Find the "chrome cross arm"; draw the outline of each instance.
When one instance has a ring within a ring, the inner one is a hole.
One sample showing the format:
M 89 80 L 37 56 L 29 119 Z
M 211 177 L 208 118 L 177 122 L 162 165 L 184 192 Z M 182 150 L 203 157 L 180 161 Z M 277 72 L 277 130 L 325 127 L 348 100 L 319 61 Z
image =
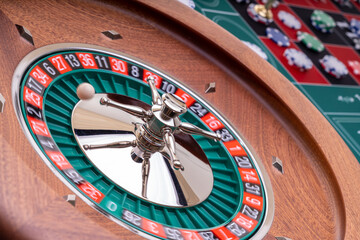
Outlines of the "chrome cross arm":
M 163 139 L 168 150 L 172 164 L 173 168 L 176 170 L 184 170 L 184 168 L 182 164 L 178 158 L 176 156 L 175 140 L 173 135 L 170 129 L 164 129 L 163 132 Z
M 152 105 L 161 105 L 162 103 L 162 99 L 160 95 L 157 90 L 155 83 L 155 81 L 154 77 L 151 76 L 146 79 L 150 88 L 152 96 Z
M 204 130 L 192 124 L 184 122 L 181 122 L 181 123 L 178 128 L 181 132 L 188 134 L 192 134 L 201 135 L 215 140 L 220 141 L 221 139 L 221 135 L 218 133 L 216 133 Z
M 90 145 L 83 145 L 83 148 L 86 150 L 96 149 L 109 148 L 118 148 L 135 147 L 137 145 L 136 140 L 132 141 L 123 141 L 106 144 Z
M 148 118 L 152 116 L 152 114 L 150 111 L 146 111 L 146 110 L 140 107 L 132 105 L 124 104 L 117 102 L 113 101 L 106 97 L 102 97 L 100 100 L 100 104 L 107 106 L 110 106 L 124 111 L 138 117 L 143 118 Z

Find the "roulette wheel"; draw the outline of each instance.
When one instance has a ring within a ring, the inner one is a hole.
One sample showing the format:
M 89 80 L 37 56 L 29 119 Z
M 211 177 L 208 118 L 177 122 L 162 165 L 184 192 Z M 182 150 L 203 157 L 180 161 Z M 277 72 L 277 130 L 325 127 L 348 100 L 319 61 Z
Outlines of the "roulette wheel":
M 2 33 L 1 56 L 2 70 L 0 87 L 2 112 L 0 116 L 1 139 L 0 228 L 3 239 L 138 239 L 142 237 L 156 239 L 357 239 L 359 220 L 357 216 L 360 178 L 358 161 L 349 148 L 328 121 L 304 95 L 283 75 L 234 36 L 192 9 L 176 1 L 46 1 L 22 1 L 2 2 L 0 12 Z M 206 1 L 191 1 L 190 6 L 200 11 L 199 6 L 220 6 Z M 203 11 L 222 14 L 219 9 Z M 270 62 L 274 61 L 274 56 L 267 54 Z

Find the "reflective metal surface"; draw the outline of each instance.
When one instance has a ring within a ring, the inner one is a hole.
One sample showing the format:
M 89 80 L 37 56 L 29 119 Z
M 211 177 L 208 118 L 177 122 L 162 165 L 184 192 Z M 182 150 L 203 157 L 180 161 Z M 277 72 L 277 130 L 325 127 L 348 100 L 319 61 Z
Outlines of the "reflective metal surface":
M 158 152 L 151 155 L 148 161 L 134 161 L 131 155 L 133 151 L 133 146 L 131 143 L 136 139 L 135 130 L 136 126 L 145 122 L 142 119 L 122 110 L 107 107 L 101 104 L 101 99 L 105 97 L 116 103 L 137 106 L 149 111 L 150 106 L 138 100 L 126 96 L 114 94 L 96 94 L 91 100 L 81 100 L 73 110 L 72 123 L 74 134 L 79 145 L 92 163 L 105 175 L 115 183 L 129 192 L 148 201 L 163 205 L 175 207 L 192 206 L 200 203 L 206 199 L 212 191 L 213 185 L 213 174 L 209 163 L 203 151 L 193 138 L 183 133 L 175 134 L 175 143 L 177 155 L 181 160 L 185 170 L 181 171 L 174 170 L 171 164 L 169 157 Z M 122 143 L 127 142 L 130 144 L 119 147 L 116 143 L 118 142 Z M 103 145 L 108 146 L 105 148 L 88 147 Z
M 179 116 L 187 111 L 187 107 L 184 101 L 176 95 L 169 93 L 164 93 L 161 97 L 156 88 L 154 77 L 150 76 L 146 80 L 151 91 L 152 95 L 152 105 L 150 110 L 131 104 L 123 104 L 113 101 L 105 96 L 100 99 L 100 104 L 106 107 L 111 107 L 115 110 L 120 110 L 142 119 L 145 123 L 133 122 L 136 140 L 128 141 L 119 141 L 107 144 L 88 145 L 88 144 L 82 146 L 86 150 L 111 147 L 112 148 L 123 148 L 132 146 L 131 156 L 134 161 L 141 162 L 146 165 L 150 164 L 149 158 L 155 153 L 162 153 L 166 158 L 170 157 L 172 167 L 176 170 L 184 170 L 184 166 L 176 155 L 176 148 L 175 144 L 174 133 L 179 131 L 183 133 L 201 135 L 219 141 L 221 140 L 221 134 L 207 131 L 189 123 L 185 123 L 180 120 Z M 79 85 L 77 91 L 78 99 L 87 100 L 93 97 L 95 93 L 94 88 L 89 84 L 90 86 Z M 146 188 L 148 173 L 143 172 L 143 187 Z M 146 191 L 143 189 L 142 196 L 146 198 Z M 143 171 L 148 171 L 149 166 L 144 166 Z M 84 98 L 84 96 L 89 96 Z
M 31 33 L 28 29 L 21 25 L 15 24 L 16 27 L 21 37 L 23 38 L 31 44 L 34 45 L 34 43 L 33 38 Z

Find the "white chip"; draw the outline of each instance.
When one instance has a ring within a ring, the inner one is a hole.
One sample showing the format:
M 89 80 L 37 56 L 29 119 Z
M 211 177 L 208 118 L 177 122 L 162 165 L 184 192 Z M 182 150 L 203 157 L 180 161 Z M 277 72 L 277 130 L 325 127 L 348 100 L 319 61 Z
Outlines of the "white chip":
M 268 59 L 268 57 L 264 51 L 257 45 L 249 42 L 247 41 L 242 41 L 246 46 L 247 44 L 247 46 L 261 57 L 266 60 Z
M 334 76 L 337 78 L 341 78 L 340 77 L 348 74 L 348 70 L 344 63 L 343 63 L 335 57 L 331 55 L 326 55 L 321 59 L 319 60 L 320 64 L 321 64 L 325 71 Z
M 180 2 L 193 9 L 195 9 L 196 5 L 195 7 L 195 4 L 193 0 L 177 0 Z
M 356 75 L 360 75 L 360 62 L 355 60 L 353 61 L 348 61 L 348 64 L 352 70 L 352 72 Z
M 299 29 L 301 28 L 301 24 L 299 20 L 293 15 L 292 14 L 282 10 L 281 9 L 278 13 L 278 17 L 284 24 L 285 25 L 290 28 L 295 29 Z
M 302 71 L 311 69 L 313 67 L 313 63 L 312 62 L 304 53 L 293 48 L 289 48 L 287 49 L 286 49 L 283 55 L 285 56 L 288 61 L 288 64 L 292 66 L 293 65 L 294 65 L 300 69 Z

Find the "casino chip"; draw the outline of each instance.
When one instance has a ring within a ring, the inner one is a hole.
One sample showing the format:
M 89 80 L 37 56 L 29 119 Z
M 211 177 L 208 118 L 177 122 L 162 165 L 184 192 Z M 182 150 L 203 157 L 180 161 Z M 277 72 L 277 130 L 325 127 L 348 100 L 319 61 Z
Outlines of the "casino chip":
M 301 28 L 301 24 L 299 20 L 293 15 L 292 14 L 282 10 L 280 10 L 277 15 L 281 22 L 282 22 L 288 27 L 292 29 L 296 29 L 297 30 Z
M 267 37 L 276 43 L 277 45 L 282 47 L 286 47 L 290 46 L 290 43 L 289 38 L 282 33 L 277 29 L 275 28 L 267 27 L 266 30 Z
M 193 9 L 195 9 L 196 5 L 195 7 L 195 4 L 193 0 L 177 0 L 180 2 L 184 4 Z
M 348 61 L 348 63 L 349 67 L 354 75 L 360 75 L 360 62 L 355 60 L 353 61 Z
M 324 33 L 331 33 L 336 25 L 336 24 L 333 18 L 329 15 L 323 11 L 319 10 L 314 10 L 310 17 L 312 25 L 318 30 Z
M 278 7 L 280 3 L 278 2 L 280 1 L 275 0 L 272 4 L 272 6 L 270 7 L 274 8 Z M 262 3 L 265 4 L 269 1 L 267 0 L 261 0 Z
M 320 52 L 324 50 L 324 46 L 320 40 L 319 40 L 315 37 L 309 34 L 309 33 L 298 31 L 297 33 L 297 37 L 298 41 L 302 42 L 306 47 L 314 51 L 319 52 Z
M 294 66 L 293 65 L 297 67 L 302 71 L 310 70 L 313 66 L 313 64 L 312 62 L 304 53 L 293 48 L 289 48 L 285 50 L 284 54 L 283 54 L 288 61 L 288 64 L 292 66 Z
M 348 71 L 345 65 L 339 60 L 335 57 L 331 55 L 326 55 L 321 59 L 319 61 L 324 70 L 331 75 L 337 78 L 341 78 L 343 76 L 348 74 Z
M 264 51 L 257 45 L 249 42 L 247 41 L 241 41 L 246 45 L 261 57 L 266 60 L 268 59 L 268 57 Z
M 252 3 L 248 5 L 247 12 L 251 19 L 252 18 L 254 21 L 259 22 L 259 16 L 254 9 L 255 5 L 256 4 Z
M 254 21 L 259 22 L 264 24 L 268 24 L 272 22 L 273 22 L 273 18 L 269 19 L 263 16 L 262 16 L 256 12 L 255 8 L 256 4 L 252 3 L 248 5 L 247 12 L 250 18 L 252 18 Z
M 360 21 L 356 19 L 352 18 L 350 22 L 350 27 L 351 31 L 357 35 L 359 38 L 360 36 Z
M 336 2 L 340 4 L 341 5 L 346 5 L 351 1 L 349 0 L 334 0 L 334 2 Z

